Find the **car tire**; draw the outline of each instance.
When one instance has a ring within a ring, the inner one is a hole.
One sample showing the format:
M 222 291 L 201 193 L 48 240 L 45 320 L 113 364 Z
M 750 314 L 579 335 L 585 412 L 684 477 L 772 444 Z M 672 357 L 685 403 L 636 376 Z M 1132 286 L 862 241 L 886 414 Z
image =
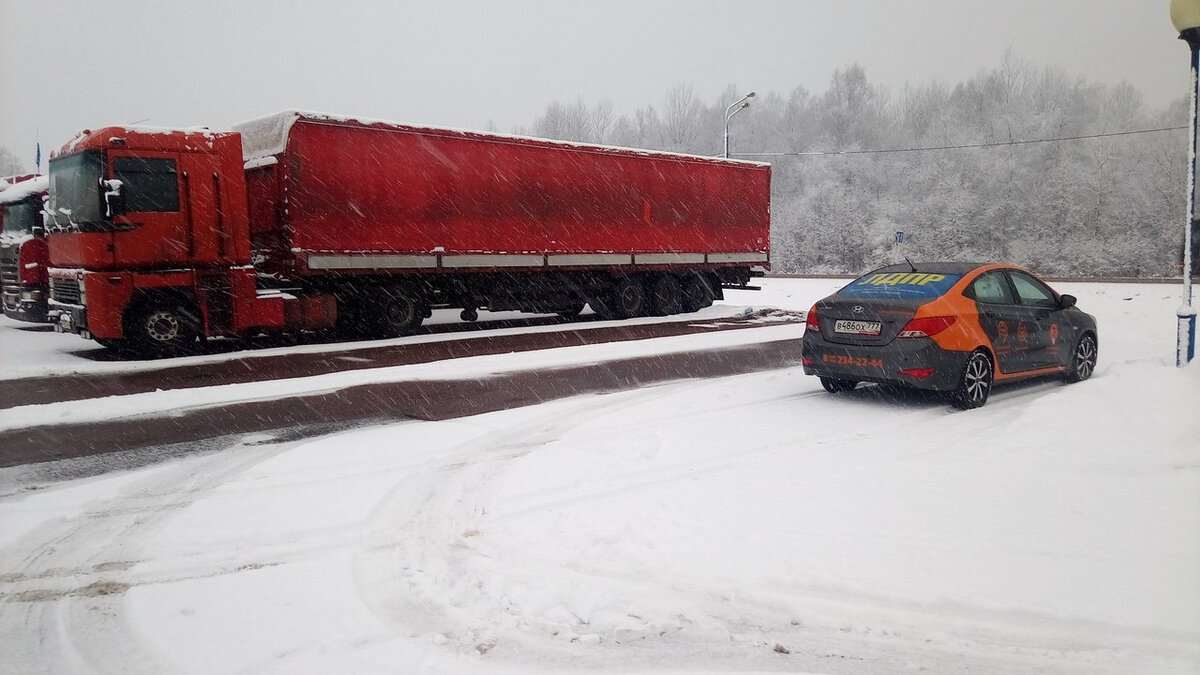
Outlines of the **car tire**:
M 1089 379 L 1093 373 L 1097 362 L 1098 350 L 1096 338 L 1090 333 L 1086 333 L 1079 338 L 1071 355 L 1066 374 L 1066 380 L 1073 383 Z
M 819 380 L 827 392 L 834 394 L 850 391 L 856 388 L 858 382 L 853 380 L 846 380 L 821 376 Z
M 963 368 L 958 385 L 950 395 L 950 402 L 956 409 L 967 410 L 982 407 L 988 400 L 993 380 L 993 366 L 991 358 L 984 351 L 976 351 L 971 354 Z

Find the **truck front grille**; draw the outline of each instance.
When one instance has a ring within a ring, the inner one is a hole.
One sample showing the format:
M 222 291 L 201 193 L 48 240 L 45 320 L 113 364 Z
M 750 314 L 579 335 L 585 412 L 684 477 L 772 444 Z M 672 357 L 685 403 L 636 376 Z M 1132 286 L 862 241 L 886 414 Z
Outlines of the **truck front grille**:
M 14 289 L 19 287 L 19 281 L 18 256 L 15 254 L 15 250 L 5 246 L 0 253 L 0 286 L 7 288 Z
M 51 296 L 54 301 L 62 304 L 81 305 L 81 295 L 79 281 L 76 279 L 61 279 L 55 278 L 51 280 Z

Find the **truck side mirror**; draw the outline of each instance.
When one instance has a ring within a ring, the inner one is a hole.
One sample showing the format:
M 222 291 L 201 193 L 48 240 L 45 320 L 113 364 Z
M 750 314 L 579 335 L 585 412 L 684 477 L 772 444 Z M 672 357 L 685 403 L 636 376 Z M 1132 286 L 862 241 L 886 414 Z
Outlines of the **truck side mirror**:
M 100 185 L 104 191 L 103 196 L 106 209 L 106 216 L 111 218 L 115 216 L 122 215 L 125 211 L 125 202 L 122 190 L 123 185 L 122 181 L 115 179 L 108 180 L 101 178 Z

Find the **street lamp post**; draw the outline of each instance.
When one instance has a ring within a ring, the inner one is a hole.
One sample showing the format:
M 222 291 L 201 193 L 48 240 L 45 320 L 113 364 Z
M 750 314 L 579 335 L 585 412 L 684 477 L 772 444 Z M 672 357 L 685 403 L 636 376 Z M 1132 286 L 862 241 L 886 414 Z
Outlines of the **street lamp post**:
M 1196 310 L 1192 305 L 1192 235 L 1196 220 L 1197 113 L 1200 102 L 1200 22 L 1200 0 L 1172 0 L 1170 6 L 1171 19 L 1181 39 L 1187 42 L 1191 53 L 1190 80 L 1190 103 L 1187 213 L 1184 234 L 1183 267 L 1184 297 L 1183 303 L 1177 312 L 1177 366 L 1183 367 L 1194 357 L 1195 345 Z
M 734 103 L 727 107 L 725 120 L 724 133 L 724 148 L 723 157 L 728 159 L 729 153 L 729 121 L 736 114 L 750 105 L 748 99 L 753 98 L 756 94 L 752 91 Z

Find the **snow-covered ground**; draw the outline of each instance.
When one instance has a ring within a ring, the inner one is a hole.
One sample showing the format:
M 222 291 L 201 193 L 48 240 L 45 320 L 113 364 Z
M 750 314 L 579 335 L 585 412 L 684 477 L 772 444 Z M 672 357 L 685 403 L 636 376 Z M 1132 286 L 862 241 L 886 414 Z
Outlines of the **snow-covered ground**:
M 20 467 L 0 472 L 0 670 L 7 672 L 416 672 L 445 673 L 785 671 L 833 673 L 959 672 L 1196 673 L 1200 659 L 1200 366 L 1173 367 L 1177 286 L 1062 283 L 1100 323 L 1100 363 L 1094 379 L 1073 386 L 1051 381 L 997 389 L 987 407 L 963 413 L 929 398 L 878 395 L 873 387 L 833 397 L 797 368 L 710 380 L 690 380 L 441 422 L 414 421 L 292 442 L 247 437 L 236 447 L 74 481 L 46 482 Z M 371 378 L 480 377 L 502 370 L 604 360 L 719 344 L 795 338 L 803 327 L 792 325 L 494 357 L 296 380 L 275 391 L 226 387 L 0 411 L 5 428 L 331 388 Z M 75 337 L 33 333 L 0 321 L 2 377 L 143 366 L 96 363 L 71 354 L 88 345 Z M 762 305 L 805 310 L 839 281 L 768 279 L 760 293 L 731 293 L 714 318 Z

